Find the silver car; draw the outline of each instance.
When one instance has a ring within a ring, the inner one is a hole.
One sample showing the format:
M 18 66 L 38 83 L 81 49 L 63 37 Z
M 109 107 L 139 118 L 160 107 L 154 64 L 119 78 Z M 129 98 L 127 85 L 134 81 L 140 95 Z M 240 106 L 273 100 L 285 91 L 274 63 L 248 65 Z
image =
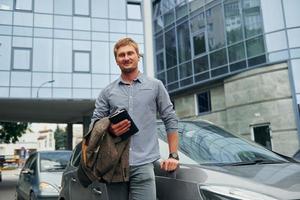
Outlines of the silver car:
M 66 167 L 70 159 L 72 151 L 39 151 L 33 153 L 30 155 L 20 173 L 18 183 L 16 189 L 17 195 L 17 199 L 34 200 L 52 200 L 57 199 L 59 194 L 60 188 L 61 179 L 63 171 Z
M 180 167 L 175 171 L 171 173 L 161 170 L 158 161 L 154 163 L 155 167 L 157 194 L 157 200 L 293 200 L 300 199 L 300 163 L 289 157 L 283 156 L 266 149 L 259 145 L 239 137 L 209 122 L 203 121 L 179 121 L 179 147 Z M 64 173 L 62 181 L 62 189 L 60 195 L 60 200 L 94 199 L 107 199 L 107 194 L 101 183 L 94 183 L 87 188 L 83 188 L 78 181 L 76 174 L 76 169 L 79 165 L 80 153 L 80 145 L 74 151 L 71 164 Z M 158 131 L 160 150 L 163 159 L 168 157 L 168 148 L 164 124 L 158 121 Z

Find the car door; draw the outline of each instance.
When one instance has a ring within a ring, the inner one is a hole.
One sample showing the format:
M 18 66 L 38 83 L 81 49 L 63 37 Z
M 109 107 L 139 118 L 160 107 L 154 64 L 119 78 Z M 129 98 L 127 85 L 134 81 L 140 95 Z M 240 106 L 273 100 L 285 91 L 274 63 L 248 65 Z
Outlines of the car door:
M 80 145 L 79 144 L 75 150 L 74 155 L 70 163 L 71 166 L 70 166 L 69 170 L 65 175 L 69 181 L 69 192 L 70 200 L 82 200 L 82 197 L 85 197 L 85 199 L 94 200 L 108 200 L 108 196 L 105 184 L 101 183 L 97 181 L 94 182 L 86 188 L 81 185 L 77 176 L 77 169 L 80 163 L 81 155 L 81 149 L 78 149 Z

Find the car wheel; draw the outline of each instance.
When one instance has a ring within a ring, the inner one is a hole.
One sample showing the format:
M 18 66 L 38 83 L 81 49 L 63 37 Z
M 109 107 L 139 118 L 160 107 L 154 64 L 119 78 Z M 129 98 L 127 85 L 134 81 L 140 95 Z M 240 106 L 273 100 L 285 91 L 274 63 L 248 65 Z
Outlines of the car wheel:
M 30 195 L 30 200 L 37 200 L 35 195 L 34 192 L 31 192 Z

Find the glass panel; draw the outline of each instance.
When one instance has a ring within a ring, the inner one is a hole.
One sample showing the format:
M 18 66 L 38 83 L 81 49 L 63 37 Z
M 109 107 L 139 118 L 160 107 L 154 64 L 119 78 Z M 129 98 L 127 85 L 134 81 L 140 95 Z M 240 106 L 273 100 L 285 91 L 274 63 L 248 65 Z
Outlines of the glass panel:
M 46 28 L 34 28 L 34 37 L 48 37 L 52 38 L 53 34 L 53 33 L 52 29 Z
M 53 98 L 72 98 L 72 90 L 70 89 L 65 89 L 53 88 Z
M 141 21 L 127 21 L 127 33 L 139 34 L 143 34 L 143 22 Z
M 0 88 L 0 97 L 5 97 L 3 98 L 9 97 L 9 88 L 7 87 L 3 88 Z
M 12 27 L 11 26 L 1 25 L 0 26 L 0 34 L 7 35 L 11 35 L 12 33 Z
M 291 58 L 300 58 L 300 48 L 296 48 L 298 49 L 291 49 L 290 52 Z
M 163 30 L 161 29 L 165 27 L 164 26 L 163 21 L 161 16 L 160 18 L 159 18 L 153 22 L 154 24 L 154 30 L 155 32 L 159 32 L 161 30 Z
M 109 7 L 109 1 L 107 0 L 100 0 L 102 1 L 96 0 L 92 0 L 91 3 L 92 6 L 91 7 L 92 17 L 107 18 L 108 18 L 109 14 L 108 13 L 109 9 L 108 5 Z
M 300 28 L 296 28 L 298 29 L 292 29 L 288 30 L 288 31 L 289 47 L 292 48 L 296 47 L 300 47 Z
M 34 3 L 34 8 L 35 12 L 45 13 L 49 13 L 52 14 L 53 12 L 53 0 L 35 0 Z
M 52 28 L 53 26 L 53 17 L 52 15 L 40 14 L 35 14 L 34 17 L 34 26 L 39 27 L 47 27 Z
M 16 47 L 23 47 L 32 48 L 32 38 L 26 37 L 13 37 L 13 46 Z
M 210 72 L 207 72 L 200 74 L 196 76 L 195 77 L 195 82 L 200 82 L 206 80 L 210 78 L 209 73 Z
M 260 11 L 260 0 L 244 0 L 243 3 L 244 25 L 245 23 L 245 34 L 246 38 L 256 35 L 261 34 L 262 32 L 262 19 Z
M 178 80 L 178 74 L 177 67 L 175 67 L 173 68 L 168 70 L 167 73 L 167 82 L 170 83 Z
M 166 79 L 165 74 L 167 73 L 163 72 L 158 74 L 157 73 L 157 78 L 162 81 L 162 82 L 165 86 L 166 82 Z
M 270 53 L 269 56 L 269 61 L 272 62 L 276 62 L 282 60 L 287 60 L 289 57 L 288 50 L 283 50 L 285 51 L 274 52 L 276 53 Z
M 10 72 L 8 72 L 0 71 L 0 86 L 9 86 L 10 74 Z
M 74 2 L 74 13 L 72 14 L 76 15 L 80 15 L 89 16 L 90 14 L 90 0 L 73 0 Z
M 222 68 L 215 69 L 211 71 L 211 76 L 214 77 L 226 74 L 227 72 L 228 74 L 228 67 L 226 66 L 224 67 L 220 67 Z
M 72 17 L 66 16 L 59 16 L 55 15 L 54 18 L 54 28 L 72 29 Z
M 31 53 L 32 49 L 30 48 L 13 48 L 13 69 L 28 70 L 30 70 L 32 61 L 31 62 L 32 57 Z
M 177 39 L 179 63 L 181 63 L 190 59 L 191 59 L 191 51 L 190 38 L 188 22 L 185 22 L 177 27 Z
M 33 72 L 32 75 L 32 86 L 34 87 L 38 87 L 40 86 L 47 81 L 49 81 L 53 80 L 52 78 L 52 74 L 50 73 L 37 73 Z M 43 87 L 50 87 L 52 86 L 51 83 L 46 83 L 48 84 L 43 85 Z
M 300 59 L 293 59 L 295 60 L 291 60 L 292 68 L 294 83 L 296 93 L 298 93 L 299 95 L 300 91 L 300 66 L 299 68 L 300 64 Z
M 109 60 L 109 55 L 111 50 L 109 47 L 108 43 L 104 42 L 93 42 L 92 45 L 92 72 L 95 73 L 109 73 L 109 65 L 110 67 Z M 101 59 L 99 59 L 99 56 L 101 56 Z
M 164 69 L 164 56 L 163 52 L 160 53 L 156 55 L 156 60 L 157 72 L 163 71 Z
M 125 0 L 119 1 L 121 0 L 109 0 L 109 17 L 113 19 L 126 19 L 126 2 Z
M 157 36 L 155 39 L 155 47 L 156 51 L 161 50 L 159 49 L 163 49 L 164 46 L 163 41 L 163 35 L 159 35 L 161 36 Z
M 98 19 L 92 18 L 92 30 L 95 31 L 108 31 L 109 23 L 108 25 L 108 20 L 106 19 Z
M 91 74 L 80 74 L 74 73 L 73 76 L 73 87 L 78 88 L 91 88 Z
M 193 77 L 189 77 L 191 78 L 187 78 L 185 79 L 180 81 L 180 86 L 182 87 L 193 84 Z
M 203 31 L 205 27 L 205 24 L 204 13 L 200 13 L 199 15 L 195 17 L 190 20 L 191 26 L 191 32 L 193 33 L 199 31 Z
M 179 86 L 178 82 L 174 82 L 176 83 L 169 84 L 167 87 L 169 91 L 171 91 L 177 89 Z
M 82 17 L 73 17 L 73 29 L 78 30 L 90 30 L 91 28 L 90 18 Z
M 12 12 L 4 11 L 0 11 L 0 24 L 4 24 L 11 25 L 12 23 Z M 1 7 L 1 3 L 0 5 Z
M 176 41 L 175 36 L 175 30 L 174 28 L 169 31 L 165 33 L 165 44 L 166 60 L 166 64 L 167 68 L 169 68 L 177 64 L 177 58 L 176 43 L 173 41 Z
M 211 92 L 207 91 L 199 94 L 197 94 L 198 110 L 199 113 L 207 112 L 211 111 L 211 104 L 210 93 Z
M 261 1 L 262 12 L 264 24 L 264 31 L 268 33 L 269 32 L 279 30 L 284 28 L 284 18 L 283 16 L 281 0 L 265 0 Z
M 12 53 L 11 46 L 11 37 L 7 36 L 0 36 L 0 56 L 0 69 L 3 70 L 9 70 L 11 67 L 11 63 L 10 65 L 11 59 L 11 51 Z
M 19 87 L 20 88 L 16 87 L 11 87 L 10 90 L 10 97 L 19 98 L 30 98 L 31 96 L 31 88 Z
M 176 8 L 176 19 L 178 19 L 187 15 L 188 14 L 187 5 L 188 4 L 183 4 L 177 7 Z
M 70 40 L 63 40 L 55 39 L 54 42 L 54 47 L 53 66 L 53 70 L 57 72 L 72 72 L 72 41 Z
M 192 63 L 190 62 L 183 64 L 179 66 L 180 78 L 180 79 L 184 79 L 183 78 L 191 76 L 193 74 Z
M 92 40 L 103 41 L 109 41 L 109 37 L 108 33 L 93 32 L 92 33 Z
M 54 84 L 53 82 L 53 87 L 59 87 L 57 88 L 63 87 L 68 88 L 72 87 L 72 74 L 66 73 L 53 73 L 53 80 L 55 80 Z
M 11 0 L 0 0 L 0 10 L 13 10 L 13 1 Z
M 221 66 L 227 63 L 226 49 L 222 49 L 222 50 L 217 51 L 210 54 L 210 60 L 211 68 L 215 68 L 219 66 Z
M 90 72 L 90 52 L 88 51 L 73 51 L 74 61 L 73 65 L 74 67 L 74 71 L 79 72 Z
M 240 61 L 242 62 L 238 62 L 230 65 L 230 70 L 231 72 L 241 70 L 246 68 L 247 66 L 246 61 Z
M 300 20 L 299 22 L 300 16 L 300 14 L 299 10 L 300 6 L 300 1 L 298 0 L 285 0 L 284 2 L 283 0 L 284 7 L 284 11 L 286 19 L 286 26 L 289 27 L 293 27 L 300 26 Z
M 239 41 L 243 39 L 242 24 L 242 20 L 240 10 L 240 1 L 238 0 L 228 0 L 226 1 L 225 2 L 224 8 L 225 14 L 225 22 L 227 38 L 227 43 L 230 44 Z
M 91 40 L 91 36 L 90 32 L 86 31 L 73 31 L 73 39 L 78 40 Z
M 172 9 L 171 11 L 165 14 L 164 15 L 164 22 L 165 26 L 167 26 L 171 24 L 173 21 L 174 23 L 175 18 L 174 14 L 174 10 Z
M 194 60 L 194 73 L 196 74 L 201 72 L 206 71 L 209 69 L 208 62 L 208 56 L 205 56 L 198 58 Z
M 116 32 L 125 33 L 126 31 L 126 25 L 125 21 L 115 20 L 110 20 L 109 22 L 110 28 L 110 32 Z
M 31 72 L 11 72 L 11 86 L 22 86 L 26 87 L 27 86 L 31 86 Z
M 32 36 L 33 34 L 33 28 L 23 27 L 18 27 L 14 26 L 13 29 L 13 33 L 14 35 L 23 36 Z
M 86 89 L 87 88 L 83 89 L 73 89 L 73 98 L 86 99 L 90 99 L 91 97 L 91 89 Z
M 54 0 L 54 12 L 55 14 L 72 15 L 73 0 Z
M 54 30 L 54 38 L 59 38 L 64 39 L 64 38 L 68 39 L 72 39 L 72 31 L 68 30 Z
M 91 49 L 91 42 L 87 41 L 83 41 L 73 40 L 73 50 L 78 50 L 82 51 L 80 50 L 85 51 L 90 51 Z
M 232 62 L 244 59 L 245 57 L 245 51 L 244 44 L 243 42 L 232 46 L 228 48 L 229 58 L 229 62 Z
M 15 0 L 15 9 L 20 10 L 32 10 L 32 0 Z
M 268 52 L 276 51 L 284 49 L 288 48 L 287 47 L 287 41 L 285 31 L 280 31 L 282 32 L 277 32 L 269 34 L 266 35 L 266 43 Z
M 33 26 L 33 15 L 32 13 L 14 12 L 14 25 L 25 26 Z
M 50 39 L 36 39 L 38 38 L 34 39 L 33 58 L 33 70 L 36 71 L 52 71 L 52 40 Z
M 262 56 L 253 57 L 255 58 L 248 59 L 248 65 L 249 67 L 261 64 L 266 62 L 266 56 L 264 55 L 260 55 Z
M 194 36 L 193 37 L 194 53 L 194 55 L 198 55 L 206 52 L 205 36 L 205 32 L 203 32 L 198 34 Z
M 137 2 L 127 2 L 127 18 L 130 19 L 142 19 L 141 12 L 141 4 Z
M 196 10 L 197 10 L 203 6 L 204 6 L 205 3 L 204 0 L 192 0 L 189 4 L 189 11 L 192 12 Z
M 207 29 L 208 35 L 208 39 L 209 49 L 212 50 L 220 48 L 224 46 L 225 44 L 224 22 L 223 14 L 221 4 L 220 4 L 206 11 Z
M 98 75 L 93 74 L 92 77 L 92 88 L 102 88 L 106 87 L 109 83 L 109 75 L 100 75 L 96 74 Z
M 254 38 L 246 41 L 247 51 L 247 56 L 250 57 L 251 57 L 262 54 L 265 52 L 263 37 L 261 36 Z

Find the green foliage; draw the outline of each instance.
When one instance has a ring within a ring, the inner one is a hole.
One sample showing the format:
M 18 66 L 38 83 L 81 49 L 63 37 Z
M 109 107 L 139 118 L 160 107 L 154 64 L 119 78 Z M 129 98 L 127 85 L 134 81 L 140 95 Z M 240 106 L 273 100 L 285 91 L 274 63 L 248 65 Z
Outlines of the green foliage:
M 66 130 L 61 128 L 58 125 L 54 133 L 55 144 L 55 148 L 56 150 L 63 149 L 67 149 L 67 134 Z
M 21 122 L 0 122 L 0 142 L 9 143 L 13 143 L 17 142 L 19 137 L 21 137 L 26 131 L 28 129 L 29 123 Z

